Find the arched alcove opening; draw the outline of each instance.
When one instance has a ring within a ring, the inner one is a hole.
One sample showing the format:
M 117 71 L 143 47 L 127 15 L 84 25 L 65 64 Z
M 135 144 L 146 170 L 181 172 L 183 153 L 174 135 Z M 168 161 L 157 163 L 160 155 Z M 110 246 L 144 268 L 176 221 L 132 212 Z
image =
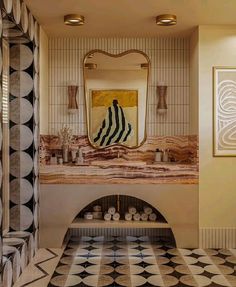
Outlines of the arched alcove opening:
M 122 237 L 129 236 L 148 236 L 151 241 L 155 241 L 172 246 L 176 246 L 174 235 L 166 219 L 157 208 L 143 200 L 136 197 L 125 195 L 114 195 L 116 194 L 102 197 L 92 201 L 80 210 L 70 226 L 70 227 L 65 238 L 72 236 L 103 236 L 107 237 L 114 236 L 118 236 Z M 115 208 L 115 212 L 119 214 L 120 218 L 116 220 L 113 219 L 113 215 L 109 216 L 112 218 L 105 220 L 104 218 L 105 214 L 109 214 L 111 206 Z M 133 207 L 133 214 L 130 213 Z M 131 214 L 131 216 L 127 216 L 127 214 Z M 91 219 L 88 219 L 88 214 Z

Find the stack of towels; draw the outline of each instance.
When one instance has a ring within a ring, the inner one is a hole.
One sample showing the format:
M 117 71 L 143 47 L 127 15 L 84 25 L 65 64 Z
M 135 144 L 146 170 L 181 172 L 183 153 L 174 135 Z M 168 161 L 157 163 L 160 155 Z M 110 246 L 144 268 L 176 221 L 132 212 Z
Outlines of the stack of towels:
M 151 207 L 145 206 L 141 212 L 137 212 L 137 209 L 135 207 L 131 206 L 128 208 L 128 212 L 125 213 L 125 220 L 128 221 L 133 221 L 131 220 L 138 221 L 156 221 L 157 217 L 157 216 L 153 211 Z
M 100 205 L 96 205 L 94 206 L 93 207 L 93 211 L 91 212 L 87 212 L 84 214 L 84 218 L 88 220 L 97 219 L 101 219 L 103 218 L 102 207 Z
M 120 217 L 120 213 L 115 210 L 117 209 L 113 206 L 112 206 L 108 208 L 107 212 L 104 213 L 104 220 L 107 221 L 113 220 L 114 221 L 119 221 Z

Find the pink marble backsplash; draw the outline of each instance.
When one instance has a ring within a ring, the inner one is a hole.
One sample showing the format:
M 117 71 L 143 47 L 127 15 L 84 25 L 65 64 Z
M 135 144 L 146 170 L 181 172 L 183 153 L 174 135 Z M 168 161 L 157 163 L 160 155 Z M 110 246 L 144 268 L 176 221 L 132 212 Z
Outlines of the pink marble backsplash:
M 82 147 L 84 162 L 88 164 L 92 161 L 96 161 L 107 160 L 117 158 L 119 156 L 128 161 L 139 161 L 150 162 L 154 161 L 155 155 L 155 151 L 157 148 L 162 149 L 169 149 L 171 160 L 179 163 L 192 164 L 198 165 L 198 137 L 195 135 L 191 135 L 187 136 L 167 136 L 149 137 L 145 143 L 140 147 L 136 149 L 131 149 L 120 146 L 112 146 L 101 150 L 95 149 L 90 145 L 87 136 L 74 136 L 70 148 L 72 150 L 77 150 Z M 40 156 L 41 164 L 44 165 L 48 163 L 52 153 L 61 154 L 61 146 L 58 136 L 50 135 L 41 135 L 40 140 Z

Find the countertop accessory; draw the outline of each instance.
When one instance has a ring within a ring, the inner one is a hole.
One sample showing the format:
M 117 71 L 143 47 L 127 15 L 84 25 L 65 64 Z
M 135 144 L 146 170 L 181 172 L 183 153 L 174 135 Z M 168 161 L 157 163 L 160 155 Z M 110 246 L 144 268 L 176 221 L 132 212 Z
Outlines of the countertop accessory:
M 162 156 L 163 154 L 161 150 L 157 149 L 156 148 L 155 157 L 155 162 L 161 162 L 162 160 Z
M 163 162 L 169 162 L 169 150 L 167 149 L 163 151 Z
M 72 138 L 72 129 L 66 126 L 62 126 L 64 127 L 59 131 L 59 136 L 62 147 L 63 153 L 63 162 L 66 163 L 68 162 L 68 158 L 69 148 Z

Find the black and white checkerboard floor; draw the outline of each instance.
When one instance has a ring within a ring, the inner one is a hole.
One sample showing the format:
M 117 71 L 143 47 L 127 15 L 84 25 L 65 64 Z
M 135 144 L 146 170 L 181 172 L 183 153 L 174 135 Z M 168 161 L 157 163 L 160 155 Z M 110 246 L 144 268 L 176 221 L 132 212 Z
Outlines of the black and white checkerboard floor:
M 219 250 L 211 249 L 177 249 L 162 243 L 153 241 L 146 237 L 133 237 L 129 236 L 124 238 L 117 237 L 105 238 L 101 236 L 99 237 L 91 237 L 71 238 L 47 287 L 53 287 L 57 286 L 64 287 L 75 286 L 79 287 L 94 286 L 112 286 L 116 287 L 123 286 L 129 287 L 134 286 L 162 286 L 166 287 L 173 286 L 197 286 L 201 287 L 206 286 L 236 286 L 236 249 Z

